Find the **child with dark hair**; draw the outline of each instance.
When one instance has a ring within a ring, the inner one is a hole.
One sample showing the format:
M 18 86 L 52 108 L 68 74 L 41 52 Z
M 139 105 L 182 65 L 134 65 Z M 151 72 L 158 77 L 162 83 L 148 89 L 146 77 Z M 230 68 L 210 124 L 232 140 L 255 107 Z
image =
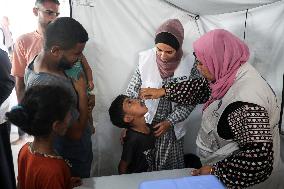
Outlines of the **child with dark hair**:
M 68 162 L 58 155 L 53 147 L 54 137 L 57 135 L 63 136 L 66 132 L 71 118 L 70 110 L 71 104 L 71 96 L 66 90 L 60 87 L 47 85 L 43 86 L 38 86 L 32 87 L 27 90 L 20 104 L 12 108 L 12 111 L 6 113 L 7 119 L 27 133 L 34 136 L 34 141 L 23 146 L 19 153 L 18 160 L 18 188 L 25 189 L 55 189 L 53 188 L 68 189 L 80 185 L 81 181 L 80 178 L 71 178 L 70 168 Z
M 148 110 L 144 103 L 137 99 L 132 99 L 125 95 L 119 95 L 112 103 L 109 109 L 109 113 L 111 122 L 115 125 L 120 128 L 127 128 L 126 136 L 124 139 L 123 150 L 118 168 L 119 174 L 132 173 L 137 173 L 141 172 L 152 171 L 152 167 L 154 158 L 153 157 L 155 145 L 155 138 L 153 134 L 152 127 L 146 123 L 144 116 Z

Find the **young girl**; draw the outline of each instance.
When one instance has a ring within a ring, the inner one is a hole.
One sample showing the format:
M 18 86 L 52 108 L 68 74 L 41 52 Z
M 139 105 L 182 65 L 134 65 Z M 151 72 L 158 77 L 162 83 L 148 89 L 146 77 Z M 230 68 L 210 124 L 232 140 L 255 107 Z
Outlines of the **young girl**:
M 64 135 L 68 127 L 71 116 L 69 111 L 71 104 L 71 98 L 67 91 L 60 87 L 56 86 L 35 86 L 27 90 L 21 103 L 17 106 L 13 107 L 11 111 L 6 113 L 7 119 L 27 133 L 34 136 L 34 141 L 30 143 L 25 144 L 20 151 L 18 157 L 18 188 L 23 189 L 68 189 L 80 185 L 81 180 L 78 178 L 71 178 L 71 175 L 69 165 L 62 157 L 57 154 L 53 147 L 53 140 L 56 135 Z

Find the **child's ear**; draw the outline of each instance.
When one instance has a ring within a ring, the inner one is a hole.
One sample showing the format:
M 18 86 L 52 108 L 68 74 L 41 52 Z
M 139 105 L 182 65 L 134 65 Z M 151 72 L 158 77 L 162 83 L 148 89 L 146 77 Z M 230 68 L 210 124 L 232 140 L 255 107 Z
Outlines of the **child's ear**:
M 132 122 L 133 118 L 134 120 L 133 116 L 129 115 L 125 115 L 123 119 L 124 121 L 124 122 L 128 123 Z
M 58 135 L 60 135 L 60 136 L 64 135 L 64 130 L 63 132 L 62 126 L 60 121 L 55 121 L 54 123 L 53 121 L 52 127 L 52 131 Z
M 56 122 L 53 122 L 52 126 L 52 130 L 56 133 L 58 133 L 60 129 L 59 130 L 60 125 L 59 121 L 54 121 Z

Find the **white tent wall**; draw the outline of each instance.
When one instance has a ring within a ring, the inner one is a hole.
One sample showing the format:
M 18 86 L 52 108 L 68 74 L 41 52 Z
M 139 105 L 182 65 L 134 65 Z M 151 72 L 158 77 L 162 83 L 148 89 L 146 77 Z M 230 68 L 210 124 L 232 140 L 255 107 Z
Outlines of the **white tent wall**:
M 280 96 L 282 89 L 282 76 L 284 69 L 284 54 L 279 52 L 283 52 L 284 48 L 283 44 L 284 40 L 282 36 L 284 31 L 284 5 L 283 1 L 282 1 L 248 10 L 247 22 L 247 26 L 245 30 L 245 24 L 246 10 L 237 12 L 217 15 L 207 15 L 201 16 L 200 21 L 201 31 L 205 32 L 217 28 L 223 28 L 232 32 L 244 40 L 244 30 L 245 32 L 245 40 L 250 49 L 250 61 L 270 84 L 277 94 Z
M 212 2 L 208 0 L 203 2 L 193 1 L 171 0 L 176 6 L 161 0 L 83 0 L 72 0 L 72 17 L 80 21 L 87 30 L 89 34 L 90 39 L 87 44 L 84 52 L 90 64 L 93 71 L 96 91 L 96 106 L 93 114 L 96 127 L 96 133 L 93 137 L 93 146 L 94 156 L 93 171 L 92 175 L 96 176 L 117 174 L 117 166 L 120 158 L 122 147 L 119 142 L 120 130 L 110 123 L 108 113 L 108 109 L 113 99 L 119 94 L 124 93 L 130 79 L 138 63 L 138 52 L 153 47 L 155 30 L 161 23 L 170 18 L 176 18 L 180 19 L 185 29 L 185 39 L 183 47 L 184 51 L 192 54 L 192 42 L 205 32 L 215 28 L 224 28 L 243 38 L 245 28 L 246 8 L 252 8 L 248 10 L 246 33 L 246 39 L 251 51 L 251 62 L 263 75 L 271 85 L 279 97 L 282 89 L 282 76 L 284 69 L 284 49 L 282 36 L 284 32 L 284 2 L 281 1 L 266 5 L 260 6 L 271 2 L 272 1 L 226 1 L 216 0 L 213 7 Z M 189 116 L 188 121 L 187 134 L 185 138 L 185 153 L 189 152 L 194 153 L 196 148 L 195 141 L 197 132 L 199 128 L 201 115 L 201 105 Z M 201 14 L 199 20 L 194 19 L 195 15 L 193 13 Z M 188 8 L 189 12 L 184 11 Z M 229 13 L 231 11 L 239 11 Z
M 226 13 L 217 15 L 206 15 L 200 16 L 199 22 L 200 30 L 203 33 L 211 30 L 215 28 L 222 28 L 227 29 L 246 41 L 250 49 L 250 58 L 249 62 L 258 70 L 271 86 L 275 92 L 279 100 L 279 106 L 281 101 L 281 93 L 283 89 L 284 57 L 284 41 L 283 37 L 284 29 L 284 1 L 279 1 L 277 2 L 242 11 L 230 13 Z M 247 13 L 247 18 L 246 29 L 245 27 L 246 11 Z M 284 131 L 284 125 L 282 120 L 282 131 Z
M 190 0 L 192 1 L 186 0 L 165 0 L 173 4 L 178 7 L 180 7 L 185 10 L 192 13 L 203 15 L 210 15 L 228 13 L 239 11 L 251 8 L 256 8 L 254 7 L 265 5 L 278 1 L 280 0 L 200 0 L 202 1 L 194 0 Z

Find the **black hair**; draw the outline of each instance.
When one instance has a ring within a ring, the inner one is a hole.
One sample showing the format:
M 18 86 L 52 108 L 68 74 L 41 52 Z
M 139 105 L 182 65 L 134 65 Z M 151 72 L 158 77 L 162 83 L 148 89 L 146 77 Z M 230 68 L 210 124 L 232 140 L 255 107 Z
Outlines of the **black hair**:
M 38 6 L 40 3 L 41 5 L 45 2 L 52 2 L 58 5 L 60 5 L 60 2 L 57 0 L 36 0 L 35 5 L 36 6 Z
M 69 93 L 63 88 L 59 86 L 54 86 L 48 85 L 42 86 L 38 85 L 30 88 L 26 91 L 24 96 L 20 104 L 5 114 L 9 122 L 17 126 L 30 135 L 38 137 L 45 137 L 49 136 L 52 130 L 52 124 L 56 121 L 63 121 L 71 106 L 71 97 Z
M 126 98 L 130 98 L 128 96 L 124 95 L 121 94 L 120 96 L 119 94 L 111 104 L 110 108 L 109 109 L 109 113 L 110 119 L 113 125 L 114 125 L 120 128 L 129 128 L 132 126 L 128 123 L 124 122 L 124 119 L 125 113 L 123 109 L 123 103 Z
M 44 39 L 44 51 L 48 51 L 55 45 L 59 46 L 60 48 L 64 50 L 68 50 L 72 48 L 78 43 L 84 43 L 88 41 L 88 34 L 84 27 L 77 21 L 75 19 L 68 17 L 60 17 L 48 24 L 45 34 Z
M 179 50 L 180 46 L 180 45 L 176 37 L 170 33 L 166 32 L 162 32 L 158 34 L 155 38 L 155 44 L 159 43 L 163 43 L 168 45 L 175 49 L 175 50 Z

